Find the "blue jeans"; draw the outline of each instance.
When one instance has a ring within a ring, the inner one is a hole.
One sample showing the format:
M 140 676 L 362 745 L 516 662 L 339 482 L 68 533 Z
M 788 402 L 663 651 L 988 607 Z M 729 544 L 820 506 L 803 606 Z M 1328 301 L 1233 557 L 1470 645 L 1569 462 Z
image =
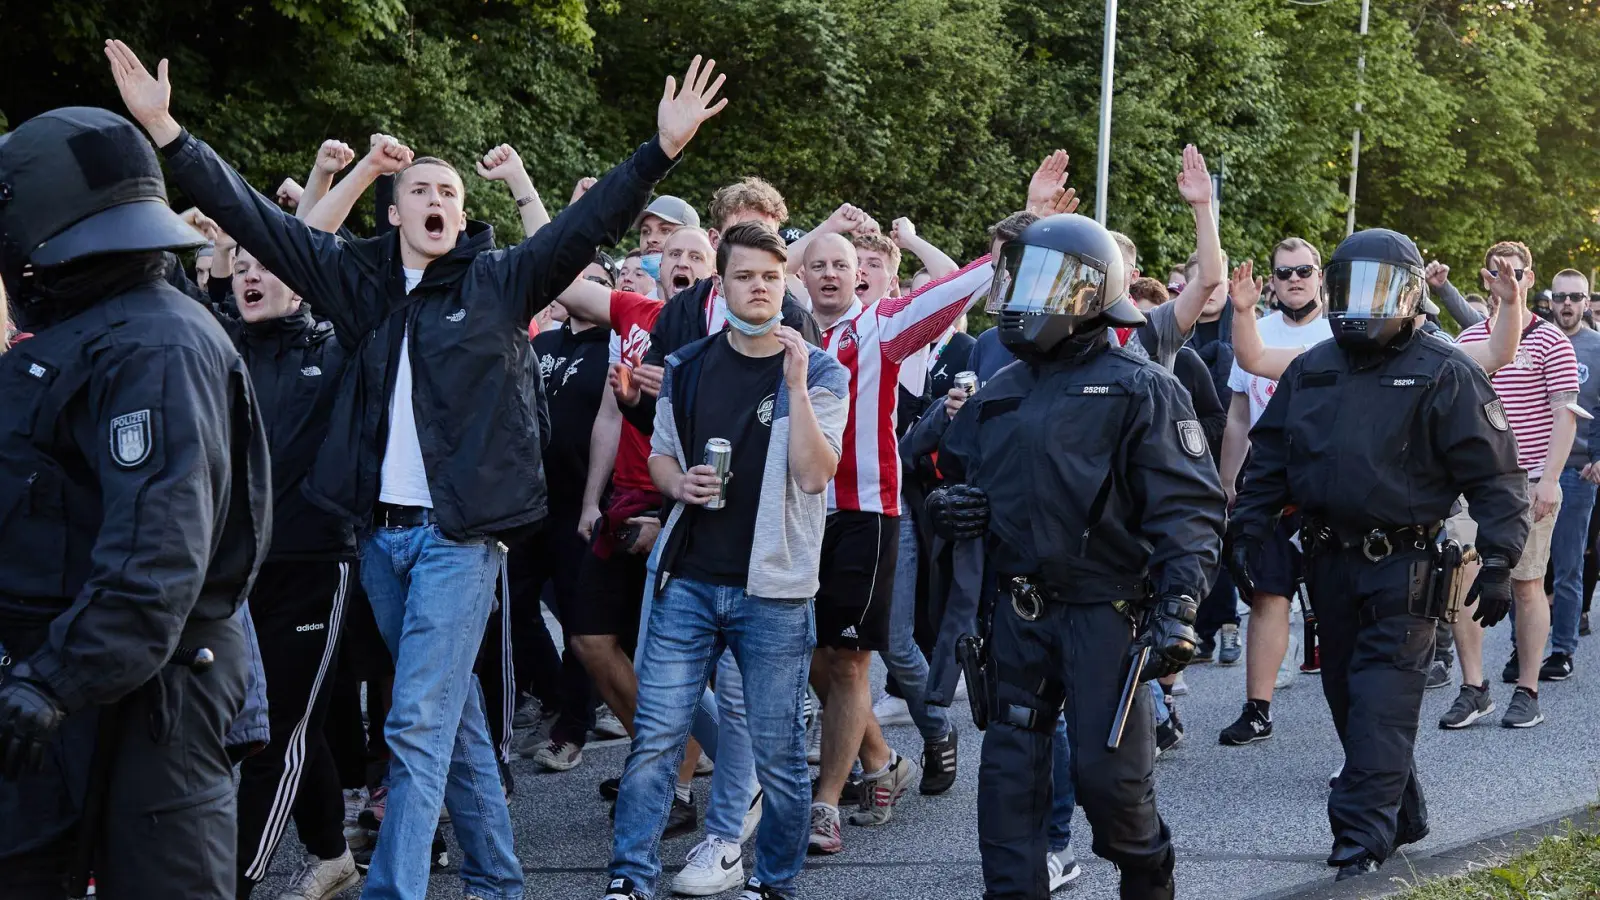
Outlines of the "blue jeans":
M 1053 757 L 1052 770 L 1053 801 L 1048 833 L 1049 849 L 1053 854 L 1070 846 L 1072 820 L 1076 804 L 1075 786 L 1071 776 L 1071 751 L 1065 717 L 1061 714 L 1054 734 L 1052 746 Z
M 909 713 L 925 742 L 940 741 L 951 732 L 948 708 L 926 705 L 929 668 L 927 660 L 915 641 L 916 593 L 918 578 L 918 558 L 915 526 L 911 515 L 907 513 L 899 517 L 899 551 L 892 599 L 888 650 L 880 654 L 889 672 L 898 683 L 905 698 Z
M 523 873 L 514 852 L 511 823 L 473 667 L 494 600 L 494 589 L 505 555 L 501 545 L 489 537 L 461 543 L 445 539 L 432 521 L 420 527 L 380 529 L 363 537 L 361 576 L 380 632 L 395 661 L 394 689 L 384 732 L 391 752 L 387 808 L 363 894 L 364 898 L 426 898 L 430 870 L 429 851 L 442 803 L 448 807 L 464 858 L 461 869 L 467 894 L 491 900 L 515 900 L 523 895 Z
M 1561 474 L 1559 482 L 1563 497 L 1551 539 L 1551 562 L 1554 578 L 1554 595 L 1551 625 L 1551 646 L 1553 651 L 1574 656 L 1578 645 L 1578 631 L 1584 598 L 1582 594 L 1585 545 L 1587 541 L 1589 520 L 1596 501 L 1597 486 L 1580 478 L 1580 469 L 1566 468 Z
M 1170 718 L 1170 712 L 1165 701 L 1165 693 L 1158 681 L 1152 680 L 1147 683 L 1151 696 L 1153 721 L 1158 725 L 1165 723 Z
M 706 832 L 737 844 L 743 829 L 743 821 L 758 786 L 744 705 L 743 680 L 732 654 L 725 651 L 717 664 L 717 692 L 703 691 L 691 728 L 691 734 L 700 744 L 703 753 L 716 764 L 706 814 Z M 642 647 L 647 640 L 656 579 L 657 552 L 653 548 L 649 562 L 649 575 L 642 604 L 640 628 L 637 645 Z M 637 672 L 642 655 L 636 653 L 635 666 Z
M 725 648 L 731 649 L 742 671 L 757 778 L 765 794 L 765 812 L 757 837 L 756 878 L 764 885 L 788 895 L 805 859 L 809 830 L 810 780 L 805 758 L 803 708 L 811 654 L 815 644 L 815 622 L 811 602 L 758 599 L 741 590 L 674 578 L 652 603 L 647 639 L 638 650 L 639 689 L 634 741 L 625 767 L 616 808 L 611 877 L 632 879 L 639 891 L 651 896 L 660 873 L 659 844 L 672 805 L 676 776 L 699 701 L 713 666 Z

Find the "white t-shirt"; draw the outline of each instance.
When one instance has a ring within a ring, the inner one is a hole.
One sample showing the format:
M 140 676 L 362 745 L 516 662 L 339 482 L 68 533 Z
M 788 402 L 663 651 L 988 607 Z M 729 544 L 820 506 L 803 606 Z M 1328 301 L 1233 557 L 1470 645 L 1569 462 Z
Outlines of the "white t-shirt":
M 389 429 L 381 471 L 379 501 L 404 506 L 433 508 L 415 421 L 411 364 L 409 360 L 409 328 L 402 339 L 389 416 Z M 423 270 L 404 268 L 407 294 L 414 289 L 424 274 Z
M 1331 330 L 1324 314 L 1303 325 L 1295 325 L 1288 322 L 1279 311 L 1257 321 L 1257 329 L 1264 347 L 1299 347 L 1307 349 L 1332 337 Z M 1245 391 L 1250 405 L 1250 419 L 1252 428 L 1263 413 L 1276 389 L 1276 381 L 1246 373 L 1235 360 L 1229 379 L 1229 388 L 1236 393 Z

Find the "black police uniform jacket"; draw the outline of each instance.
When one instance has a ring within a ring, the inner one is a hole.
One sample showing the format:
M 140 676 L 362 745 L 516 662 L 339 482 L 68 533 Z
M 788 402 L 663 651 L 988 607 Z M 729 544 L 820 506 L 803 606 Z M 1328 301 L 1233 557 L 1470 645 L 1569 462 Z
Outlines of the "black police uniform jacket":
M 42 644 L 26 655 L 34 673 L 70 711 L 117 700 L 149 680 L 168 660 L 186 623 L 226 621 L 246 598 L 272 531 L 267 439 L 244 361 L 208 312 L 166 284 L 152 280 L 48 326 L 0 357 L 0 639 L 47 628 Z
M 398 355 L 407 330 L 418 438 L 439 528 L 451 538 L 506 532 L 544 519 L 548 508 L 538 420 L 538 375 L 527 336 L 527 323 L 593 261 L 596 246 L 617 242 L 645 207 L 653 186 L 673 165 L 653 138 L 531 238 L 507 249 L 496 249 L 490 226 L 473 221 L 450 253 L 430 263 L 418 285 L 407 295 L 397 232 L 353 242 L 311 229 L 256 192 L 205 144 L 185 132 L 163 149 L 175 182 L 213 219 L 299 295 L 313 298 L 352 355 L 333 408 L 329 435 L 305 488 L 314 502 L 358 528 L 368 525 L 377 499 Z
M 1307 516 L 1325 521 L 1342 534 L 1437 523 L 1446 518 L 1457 495 L 1465 495 L 1478 528 L 1477 546 L 1482 554 L 1518 559 L 1528 534 L 1526 476 L 1517 463 L 1516 445 L 1499 400 L 1483 370 L 1450 342 L 1414 333 L 1381 352 L 1354 356 L 1330 340 L 1317 344 L 1290 364 L 1251 435 L 1252 454 L 1230 527 L 1236 534 L 1265 541 L 1284 506 L 1293 503 Z
M 1142 601 L 1152 587 L 1157 594 L 1176 593 L 1205 597 L 1219 559 L 1225 500 L 1202 430 L 1184 387 L 1159 366 L 1107 345 L 1103 335 L 1075 357 L 1035 364 L 1020 361 L 1003 368 L 956 414 L 940 443 L 938 466 L 946 480 L 974 485 L 987 492 L 991 509 L 987 548 L 990 569 L 1001 575 L 1026 575 L 1041 579 L 1068 602 Z

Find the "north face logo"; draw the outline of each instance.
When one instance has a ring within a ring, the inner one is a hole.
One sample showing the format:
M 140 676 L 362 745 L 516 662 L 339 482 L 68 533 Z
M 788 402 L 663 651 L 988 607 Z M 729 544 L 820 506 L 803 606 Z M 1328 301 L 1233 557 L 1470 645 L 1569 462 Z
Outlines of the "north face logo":
M 460 309 L 450 314 L 445 316 L 445 320 L 454 323 L 458 323 L 464 320 L 466 313 L 466 309 Z
M 317 365 L 311 365 L 301 369 L 300 372 L 303 376 L 310 377 L 320 376 L 322 374 L 322 370 Z

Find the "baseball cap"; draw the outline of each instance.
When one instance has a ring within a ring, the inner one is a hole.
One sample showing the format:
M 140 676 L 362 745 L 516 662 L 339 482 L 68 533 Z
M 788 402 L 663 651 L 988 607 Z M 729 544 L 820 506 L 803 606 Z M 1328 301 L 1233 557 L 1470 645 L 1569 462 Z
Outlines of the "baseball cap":
M 0 252 L 14 253 L 37 266 L 55 266 L 98 254 L 135 251 L 191 249 L 205 245 L 207 239 L 182 221 L 168 204 L 164 180 L 152 146 L 131 122 L 105 109 L 69 106 L 47 112 L 26 121 L 0 143 Z
M 655 198 L 640 217 L 641 222 L 644 216 L 653 215 L 669 223 L 682 226 L 700 227 L 700 218 L 695 209 L 688 203 L 680 198 L 669 195 L 661 195 Z

